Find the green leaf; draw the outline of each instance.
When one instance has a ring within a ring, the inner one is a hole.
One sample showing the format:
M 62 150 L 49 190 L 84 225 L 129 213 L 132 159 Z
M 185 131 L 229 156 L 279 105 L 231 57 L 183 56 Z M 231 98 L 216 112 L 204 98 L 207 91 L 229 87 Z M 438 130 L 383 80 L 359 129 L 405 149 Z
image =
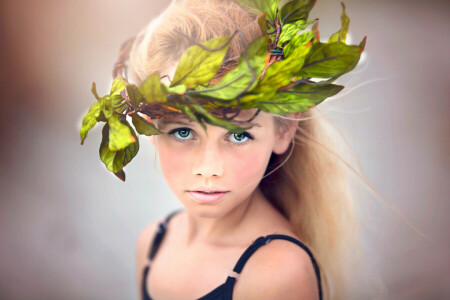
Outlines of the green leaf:
M 265 33 L 267 32 L 266 26 L 266 22 L 265 15 L 260 15 L 258 18 L 258 24 L 262 32 Z
M 351 45 L 347 45 L 341 42 L 329 43 L 314 43 L 310 52 L 301 71 L 295 75 L 304 77 L 321 78 L 337 77 L 352 70 L 357 64 L 360 58 L 360 55 L 364 47 L 364 39 L 359 46 Z
M 103 108 L 102 112 L 106 119 L 110 119 L 113 115 L 113 111 L 111 106 L 107 107 L 106 104 Z
M 308 17 L 310 11 L 315 4 L 316 0 L 293 0 L 288 2 L 281 8 L 280 13 L 280 20 L 279 18 L 280 23 L 284 25 L 290 23 L 296 22 L 300 20 L 306 21 Z
M 101 101 L 101 99 L 98 95 L 96 88 L 96 85 L 94 81 L 92 84 L 91 93 L 92 91 L 92 93 L 98 101 Z
M 117 175 L 115 176 L 117 177 L 123 181 L 125 181 L 126 175 L 125 177 L 125 172 L 123 170 L 123 169 L 118 172 L 113 174 Z
M 238 0 L 237 2 L 251 11 L 255 14 L 265 13 L 266 17 L 267 20 L 274 21 L 276 17 L 276 14 L 280 0 Z
M 141 117 L 137 114 L 136 114 L 132 116 L 132 122 L 138 133 L 141 134 L 149 136 L 154 135 L 165 133 L 156 128 L 155 125 L 147 121 Z
M 120 117 L 117 115 L 112 115 L 108 120 L 109 128 L 110 126 L 109 133 L 109 148 L 111 151 L 115 151 L 123 149 L 130 144 L 135 142 L 136 140 L 132 134 L 129 127 L 125 124 L 129 123 L 125 120 L 123 124 L 120 120 Z
M 136 155 L 139 150 L 139 140 L 136 134 L 131 126 L 127 123 L 126 125 L 128 126 L 130 130 L 136 141 L 136 142 L 129 145 L 123 150 L 119 150 L 124 152 L 123 162 L 123 166 L 126 166 Z
M 193 104 L 192 107 L 197 114 L 198 114 L 200 118 L 204 120 L 208 123 L 212 125 L 218 126 L 226 129 L 232 132 L 237 133 L 242 133 L 246 130 L 250 129 L 252 127 L 241 127 L 229 121 L 224 119 L 218 118 L 209 113 L 205 110 L 201 106 L 197 104 Z
M 119 94 L 115 94 L 110 96 L 111 102 L 112 107 L 114 112 L 118 113 L 122 113 L 125 110 L 126 106 L 125 99 Z
M 110 127 L 108 123 L 106 123 L 102 131 L 102 141 L 99 149 L 100 159 L 105 165 L 107 169 L 115 174 L 119 178 L 125 182 L 125 173 L 122 168 L 127 165 L 135 156 L 139 149 L 139 142 L 137 137 L 134 131 L 128 123 L 126 125 L 130 130 L 132 134 L 136 140 L 136 142 L 131 144 L 124 149 L 116 151 L 110 150 L 109 143 Z
M 172 87 L 167 87 L 168 92 L 171 93 L 183 94 L 186 90 L 186 85 L 182 84 L 181 85 L 177 85 Z
M 124 79 L 122 78 L 115 78 L 113 81 L 112 86 L 110 91 L 110 95 L 118 94 L 122 92 L 126 87 L 126 83 Z
M 102 107 L 103 102 L 94 102 L 90 107 L 88 113 L 84 115 L 82 122 L 82 126 L 80 130 L 81 144 L 83 144 L 89 130 L 93 128 L 98 121 L 97 119 L 100 115 Z
M 185 105 L 180 103 L 174 102 L 173 105 L 176 108 L 180 110 L 186 115 L 196 122 L 206 131 L 206 127 L 205 125 L 199 117 L 192 111 L 188 105 Z
M 114 173 L 116 173 L 123 169 L 123 165 L 124 151 L 114 151 L 110 150 L 109 145 L 109 139 L 110 127 L 108 123 L 106 123 L 102 131 L 102 139 L 99 150 L 100 158 L 105 165 L 108 170 Z
M 145 98 L 147 103 L 162 102 L 166 102 L 167 98 L 166 99 L 167 91 L 165 85 L 160 82 L 160 75 L 156 72 L 146 78 L 143 83 L 139 86 L 139 90 Z
M 278 47 L 282 47 L 284 43 L 290 41 L 294 36 L 298 35 L 297 33 L 302 30 L 304 30 L 307 26 L 309 24 L 313 21 L 307 22 L 303 20 L 299 20 L 295 22 L 287 24 L 284 25 L 281 31 L 277 45 Z
M 103 110 L 102 110 L 97 118 L 97 122 L 107 122 L 107 118 L 105 116 L 103 112 Z
M 300 34 L 301 35 L 297 34 L 289 41 L 289 43 L 284 46 L 283 53 L 284 58 L 287 58 L 291 55 L 295 48 L 297 48 L 306 44 L 314 39 L 314 33 L 310 32 L 311 31 L 307 31 Z
M 237 67 L 226 74 L 219 83 L 214 86 L 210 86 L 206 88 L 202 87 L 197 87 L 197 91 L 201 92 L 201 96 L 211 97 L 219 99 L 228 100 L 235 99 L 241 91 L 245 89 L 251 82 L 252 77 L 252 73 L 244 58 L 244 54 L 242 54 L 239 60 Z M 255 79 L 248 91 L 251 91 L 256 85 L 259 77 L 264 67 L 267 54 L 268 43 L 265 37 L 261 36 L 250 43 L 247 48 L 247 52 L 250 65 L 255 72 Z M 208 92 L 203 90 L 212 90 Z
M 97 100 L 97 101 L 102 102 L 101 110 L 103 110 L 104 102 L 104 100 L 98 96 L 97 90 L 96 89 L 96 85 L 93 81 L 91 91 Z M 107 120 L 102 111 L 101 111 L 99 115 L 96 119 L 97 119 L 97 122 L 106 122 Z
M 212 79 L 216 74 L 221 63 L 225 56 L 230 45 L 230 41 L 219 50 L 211 51 L 202 49 L 199 45 L 194 45 L 188 48 L 181 57 L 179 62 L 173 79 L 170 85 L 172 87 L 180 84 L 184 84 L 192 86 L 205 83 Z M 227 41 L 229 37 L 225 37 L 213 38 L 200 44 L 208 48 L 213 49 L 223 45 Z
M 103 102 L 102 110 L 103 114 L 107 120 L 108 119 L 111 118 L 115 110 L 114 107 L 119 104 L 119 99 L 116 97 L 119 96 L 120 98 L 120 95 L 113 95 L 114 96 L 109 95 L 106 95 L 102 97 L 102 104 Z
M 349 27 L 349 23 L 350 21 L 348 17 L 345 12 L 345 6 L 343 2 L 341 2 L 342 6 L 341 25 L 341 26 L 340 30 L 335 33 L 329 38 L 328 42 L 330 43 L 337 42 L 341 42 L 345 43 Z
M 134 107 L 138 107 L 140 103 L 145 101 L 144 98 L 144 97 L 137 86 L 133 84 L 128 84 L 126 88 L 127 89 L 127 93 L 130 100 L 130 102 Z
M 273 63 L 267 70 L 262 80 L 258 82 L 258 85 L 249 93 L 245 95 L 241 99 L 243 103 L 247 102 L 249 106 L 243 106 L 243 108 L 250 108 L 254 103 L 272 98 L 275 94 L 277 89 L 287 85 L 290 83 L 292 77 L 302 68 L 306 56 L 309 52 L 312 46 L 308 45 L 301 46 L 295 49 L 289 57 L 280 61 Z
M 285 91 L 277 92 L 275 96 L 268 101 L 259 102 L 257 107 L 263 111 L 281 115 L 291 113 L 304 111 L 316 105 L 325 100 L 325 99 L 338 93 L 344 88 L 343 86 L 330 84 L 321 86 L 301 84 Z

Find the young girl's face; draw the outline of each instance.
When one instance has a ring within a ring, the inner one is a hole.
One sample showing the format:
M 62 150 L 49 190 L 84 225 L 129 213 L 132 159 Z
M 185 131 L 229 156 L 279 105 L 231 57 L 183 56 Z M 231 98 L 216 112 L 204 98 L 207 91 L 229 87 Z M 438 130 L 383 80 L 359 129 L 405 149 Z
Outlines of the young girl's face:
M 156 121 L 156 126 L 167 134 L 152 136 L 152 142 L 155 146 L 158 154 L 162 172 L 170 188 L 188 211 L 198 216 L 207 217 L 218 217 L 223 215 L 249 200 L 251 195 L 257 187 L 264 174 L 272 152 L 279 154 L 283 153 L 289 146 L 290 138 L 277 134 L 273 117 L 261 111 L 252 122 L 255 126 L 241 134 L 232 133 L 223 128 L 206 124 L 207 132 L 197 123 L 181 116 Z M 235 120 L 246 121 L 255 111 L 243 111 Z M 221 192 L 208 194 L 204 192 Z

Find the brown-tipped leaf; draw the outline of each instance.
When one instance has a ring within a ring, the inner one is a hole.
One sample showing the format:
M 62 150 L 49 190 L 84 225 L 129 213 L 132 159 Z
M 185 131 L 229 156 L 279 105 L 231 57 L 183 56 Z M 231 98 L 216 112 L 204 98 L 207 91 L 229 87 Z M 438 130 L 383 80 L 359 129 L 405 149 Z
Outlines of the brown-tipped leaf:
M 346 14 L 345 9 L 345 4 L 341 2 L 342 7 L 341 24 L 341 28 L 329 38 L 328 42 L 330 43 L 337 42 L 341 42 L 345 43 L 349 27 L 350 20 Z
M 150 136 L 164 133 L 156 128 L 155 125 L 150 122 L 147 121 L 141 117 L 137 114 L 136 114 L 132 116 L 132 122 L 138 133 L 144 135 Z

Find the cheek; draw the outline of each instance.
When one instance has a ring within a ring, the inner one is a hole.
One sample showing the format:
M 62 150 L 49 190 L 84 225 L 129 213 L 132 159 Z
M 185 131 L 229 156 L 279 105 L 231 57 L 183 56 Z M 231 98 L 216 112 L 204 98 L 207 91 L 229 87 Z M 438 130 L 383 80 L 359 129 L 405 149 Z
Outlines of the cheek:
M 183 182 L 183 178 L 185 178 L 190 174 L 186 174 L 186 171 L 189 171 L 190 163 L 190 159 L 188 151 L 183 151 L 182 147 L 172 147 L 163 142 L 158 142 L 156 149 L 158 154 L 161 170 L 166 181 L 171 188 L 178 186 Z
M 271 151 L 265 151 L 263 147 L 252 147 L 252 150 L 246 151 L 232 158 L 232 162 L 228 164 L 230 172 L 232 175 L 231 181 L 232 180 L 237 183 L 243 183 L 250 184 L 251 187 L 255 187 L 259 182 L 264 174 L 268 162 L 270 157 Z

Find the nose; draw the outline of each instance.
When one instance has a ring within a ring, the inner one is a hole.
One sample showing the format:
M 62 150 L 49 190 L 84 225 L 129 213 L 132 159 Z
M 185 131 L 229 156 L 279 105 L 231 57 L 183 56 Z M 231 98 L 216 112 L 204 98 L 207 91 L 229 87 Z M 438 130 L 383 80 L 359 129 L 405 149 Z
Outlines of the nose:
M 199 151 L 195 154 L 196 160 L 193 167 L 192 172 L 194 176 L 200 175 L 208 178 L 214 176 L 218 177 L 222 177 L 224 169 L 223 166 L 223 156 L 222 156 L 218 145 L 211 141 L 206 141 L 199 147 Z

